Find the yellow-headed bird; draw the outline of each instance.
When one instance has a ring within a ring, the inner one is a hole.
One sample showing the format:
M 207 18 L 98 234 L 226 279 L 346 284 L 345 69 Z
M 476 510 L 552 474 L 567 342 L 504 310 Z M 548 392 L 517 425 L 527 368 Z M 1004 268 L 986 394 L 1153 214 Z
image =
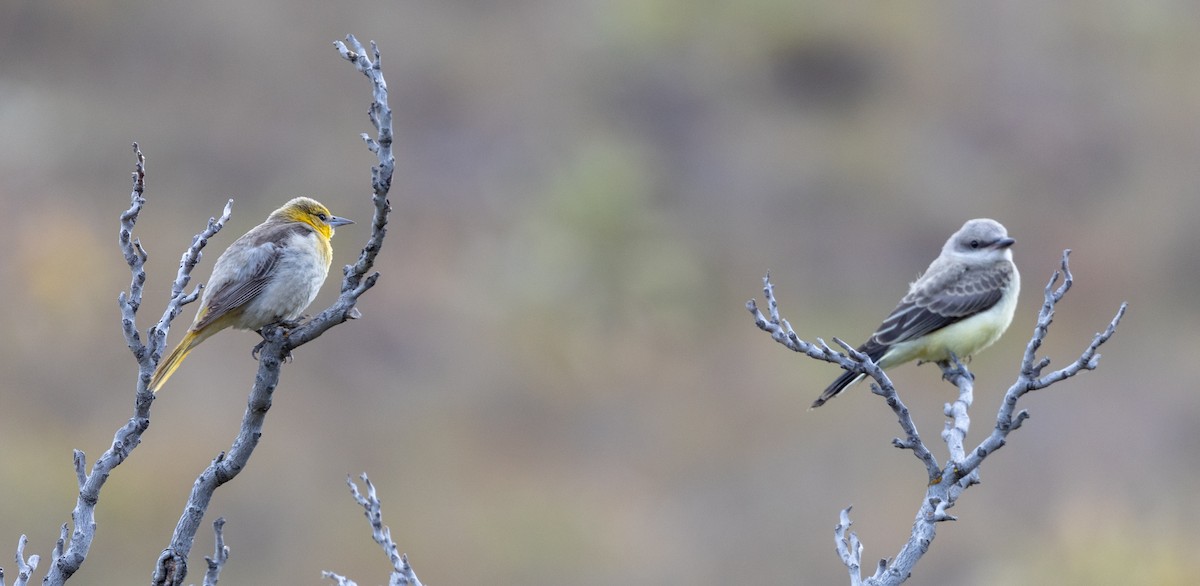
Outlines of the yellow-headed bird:
M 258 330 L 269 324 L 295 320 L 315 298 L 328 273 L 332 258 L 331 238 L 335 227 L 354 223 L 350 220 L 332 215 L 324 205 L 308 197 L 297 197 L 271 213 L 267 220 L 237 239 L 217 259 L 193 322 L 181 342 L 158 365 L 149 386 L 152 392 L 158 391 L 192 349 L 217 332 L 227 328 Z

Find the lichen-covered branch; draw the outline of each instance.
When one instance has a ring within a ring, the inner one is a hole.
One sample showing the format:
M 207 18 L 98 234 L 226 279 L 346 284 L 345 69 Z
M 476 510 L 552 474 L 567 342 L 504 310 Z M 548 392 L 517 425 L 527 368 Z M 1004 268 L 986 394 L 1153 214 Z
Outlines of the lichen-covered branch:
M 370 235 L 356 263 L 346 266 L 340 294 L 335 302 L 308 322 L 290 330 L 277 326 L 263 328 L 264 342 L 259 352 L 259 365 L 240 429 L 228 452 L 219 454 L 197 478 L 169 545 L 159 556 L 152 582 L 156 586 L 181 586 L 187 573 L 187 558 L 215 490 L 238 475 L 246 466 L 262 434 L 266 415 L 272 404 L 273 392 L 278 384 L 281 367 L 294 349 L 315 339 L 330 328 L 360 315 L 355 305 L 359 297 L 375 284 L 379 274 L 372 271 L 375 259 L 382 245 L 391 208 L 388 197 L 393 171 L 391 111 L 387 103 L 386 83 L 379 67 L 380 54 L 373 42 L 374 61 L 365 56 L 363 48 L 352 35 L 346 38 L 355 51 L 350 51 L 341 42 L 335 43 L 339 52 L 371 80 L 374 98 L 370 110 L 370 118 L 377 131 L 376 139 L 365 137 L 369 149 L 378 156 L 378 164 L 372 168 L 373 201 L 374 209 Z
M 396 545 L 391 537 L 390 528 L 382 523 L 381 503 L 377 497 L 376 489 L 364 472 L 361 477 L 367 489 L 367 495 L 363 495 L 352 478 L 347 477 L 347 483 L 356 502 L 361 506 L 372 528 L 373 540 L 382 547 L 388 556 L 393 568 L 389 578 L 389 586 L 422 586 L 407 560 L 407 556 L 399 553 Z M 339 586 L 356 586 L 355 582 L 341 575 L 331 572 L 323 572 L 323 577 L 334 580 Z
M 838 364 L 849 371 L 865 373 L 876 381 L 872 391 L 884 397 L 898 417 L 907 439 L 893 439 L 894 445 L 913 451 L 926 466 L 930 482 L 915 518 L 910 537 L 894 559 L 881 559 L 874 574 L 865 579 L 861 576 L 861 541 L 850 531 L 849 506 L 841 512 L 835 531 L 838 555 L 850 573 L 851 584 L 877 586 L 899 584 L 906 580 L 935 537 L 937 523 L 957 519 L 948 512 L 967 488 L 980 482 L 979 468 L 985 458 L 1005 444 L 1009 434 L 1029 417 L 1027 410 L 1016 411 L 1017 400 L 1030 391 L 1042 389 L 1086 370 L 1096 370 L 1099 359 L 1098 348 L 1113 336 L 1128 306 L 1123 303 L 1104 331 L 1095 335 L 1078 359 L 1061 369 L 1042 375 L 1050 360 L 1036 355 L 1048 332 L 1056 304 L 1063 298 L 1073 282 L 1068 250 L 1063 253 L 1060 270 L 1054 273 L 1045 289 L 1044 299 L 1033 335 L 1026 347 L 1017 381 L 1005 393 L 992 433 L 968 453 L 964 444 L 970 425 L 969 410 L 972 404 L 974 377 L 957 358 L 941 365 L 944 378 L 959 389 L 959 397 L 943 409 L 947 420 L 941 436 L 947 445 L 949 455 L 945 468 L 941 468 L 920 438 L 906 409 L 882 371 L 865 356 L 837 339 L 849 356 L 834 352 L 818 340 L 816 346 L 798 339 L 787 320 L 780 317 L 769 277 L 763 280 L 770 318 L 763 316 L 752 299 L 747 305 L 759 328 L 771 334 L 773 339 L 791 349 L 816 359 Z M 1063 282 L 1055 288 L 1061 275 Z

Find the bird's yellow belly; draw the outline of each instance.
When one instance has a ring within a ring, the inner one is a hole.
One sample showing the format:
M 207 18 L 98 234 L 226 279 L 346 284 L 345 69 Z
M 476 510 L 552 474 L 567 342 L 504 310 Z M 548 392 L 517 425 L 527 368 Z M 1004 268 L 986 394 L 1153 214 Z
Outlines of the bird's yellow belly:
M 990 346 L 1003 334 L 1010 324 L 1015 310 L 1017 295 L 1011 293 L 1000 303 L 985 311 L 917 339 L 893 345 L 879 362 L 882 367 L 888 367 L 914 360 L 937 362 L 949 360 L 951 353 L 964 360 Z
M 964 360 L 981 351 L 995 342 L 1003 332 L 1007 324 L 995 323 L 970 323 L 971 320 L 964 320 L 926 336 L 924 343 L 914 346 L 912 359 L 924 361 L 937 362 L 949 360 L 951 353 Z

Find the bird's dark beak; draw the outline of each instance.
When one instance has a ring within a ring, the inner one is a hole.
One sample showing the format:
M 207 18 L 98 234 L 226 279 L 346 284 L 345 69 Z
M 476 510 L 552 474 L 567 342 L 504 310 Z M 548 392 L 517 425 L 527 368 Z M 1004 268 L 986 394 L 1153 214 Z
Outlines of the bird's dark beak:
M 331 216 L 328 221 L 328 224 L 332 227 L 336 227 L 355 223 L 354 221 L 344 218 L 336 216 Z
M 1003 249 L 1012 246 L 1016 241 L 1012 238 L 1006 237 L 999 240 L 995 243 L 995 247 L 999 249 Z

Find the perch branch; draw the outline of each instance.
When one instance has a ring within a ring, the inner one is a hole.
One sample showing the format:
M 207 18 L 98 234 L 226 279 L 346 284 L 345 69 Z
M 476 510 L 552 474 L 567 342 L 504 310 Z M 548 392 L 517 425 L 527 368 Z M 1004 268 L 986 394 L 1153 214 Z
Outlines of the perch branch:
M 308 322 L 289 330 L 282 327 L 269 327 L 262 330 L 264 342 L 259 353 L 259 365 L 240 429 L 228 452 L 219 454 L 197 478 L 169 545 L 159 556 L 152 582 L 156 586 L 181 586 L 187 572 L 187 558 L 204 515 L 216 489 L 238 475 L 246 466 L 262 434 L 266 415 L 272 404 L 273 392 L 278 384 L 281 367 L 293 350 L 315 339 L 330 328 L 361 315 L 355 306 L 359 297 L 375 284 L 379 274 L 372 271 L 375 259 L 382 245 L 391 208 L 387 197 L 393 174 L 391 111 L 387 103 L 386 83 L 379 66 L 380 53 L 372 42 L 374 61 L 367 57 L 360 43 L 351 35 L 346 40 L 354 50 L 350 52 L 342 42 L 334 42 L 340 54 L 355 65 L 372 83 L 374 99 L 370 107 L 369 116 L 377 131 L 376 139 L 364 136 L 368 147 L 378 157 L 378 164 L 372 168 L 372 180 L 374 209 L 370 235 L 356 262 L 344 268 L 340 295 L 335 302 Z
M 887 375 L 866 355 L 859 352 L 838 338 L 833 340 L 850 355 L 835 352 L 818 337 L 815 344 L 806 342 L 798 337 L 787 320 L 781 317 L 769 273 L 763 279 L 763 290 L 768 309 L 769 318 L 762 314 L 753 298 L 745 305 L 753 316 L 758 327 L 771 335 L 772 339 L 793 351 L 807 355 L 811 358 L 836 364 L 847 370 L 866 374 L 873 379 L 872 392 L 881 395 L 895 414 L 905 435 L 905 439 L 893 438 L 893 446 L 909 450 L 925 465 L 931 481 L 940 474 L 940 465 L 922 440 L 909 411 L 900 398 Z
M 1055 271 L 1045 289 L 1044 299 L 1032 337 L 1026 347 L 1017 380 L 1007 391 L 999 409 L 996 424 L 989 436 L 968 453 L 964 445 L 970 425 L 969 410 L 972 404 L 974 377 L 956 357 L 941 365 L 943 377 L 959 389 L 958 399 L 943 408 L 947 420 L 942 435 L 949 452 L 946 468 L 940 468 L 921 440 L 894 388 L 880 369 L 865 356 L 835 338 L 849 356 L 834 352 L 818 340 L 818 344 L 809 344 L 799 339 L 787 321 L 780 316 L 769 277 L 764 278 L 764 292 L 768 306 L 769 319 L 759 311 L 753 298 L 747 304 L 758 327 L 771 334 L 772 338 L 790 349 L 816 359 L 837 364 L 850 371 L 864 373 L 876 381 L 871 391 L 882 396 L 897 415 L 907 439 L 893 439 L 894 446 L 911 450 L 926 465 L 930 482 L 915 519 L 910 537 L 894 560 L 881 559 L 873 576 L 863 580 L 861 573 L 861 541 L 850 531 L 849 507 L 841 512 L 835 531 L 838 554 L 850 573 L 851 583 L 875 586 L 899 584 L 906 580 L 935 537 L 937 523 L 956 520 L 949 512 L 963 491 L 980 482 L 979 468 L 984 459 L 1004 445 L 1009 434 L 1030 417 L 1025 409 L 1015 413 L 1017 400 L 1030 391 L 1040 390 L 1084 371 L 1097 369 L 1099 361 L 1098 349 L 1113 336 L 1127 309 L 1123 302 L 1104 331 L 1097 334 L 1077 359 L 1065 367 L 1042 376 L 1042 372 L 1050 363 L 1048 358 L 1037 359 L 1037 352 L 1046 337 L 1057 304 L 1071 287 L 1074 280 L 1069 268 L 1069 249 L 1062 254 L 1061 271 Z

